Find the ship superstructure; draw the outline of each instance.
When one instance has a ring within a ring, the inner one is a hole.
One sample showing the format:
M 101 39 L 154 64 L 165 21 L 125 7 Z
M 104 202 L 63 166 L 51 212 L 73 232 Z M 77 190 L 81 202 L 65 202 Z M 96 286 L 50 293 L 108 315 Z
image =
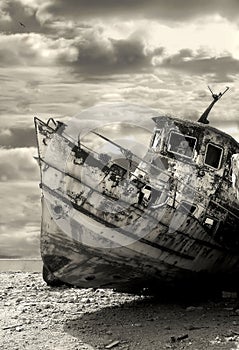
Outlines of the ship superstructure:
M 92 131 L 94 137 L 118 148 L 125 162 L 112 160 L 110 156 L 90 148 L 81 140 L 73 140 L 67 133 L 67 126 L 51 119 L 47 124 L 35 117 L 41 173 L 42 207 L 41 253 L 45 267 L 45 279 L 50 283 L 53 277 L 66 283 L 80 287 L 111 288 L 122 291 L 147 289 L 153 291 L 164 286 L 181 285 L 187 286 L 197 281 L 209 280 L 216 284 L 233 283 L 239 271 L 239 204 L 232 180 L 232 156 L 239 153 L 239 144 L 230 136 L 206 124 L 207 117 L 206 113 L 198 122 L 189 121 L 167 116 L 154 117 L 155 127 L 147 153 L 144 157 L 140 157 L 102 133 L 99 128 Z

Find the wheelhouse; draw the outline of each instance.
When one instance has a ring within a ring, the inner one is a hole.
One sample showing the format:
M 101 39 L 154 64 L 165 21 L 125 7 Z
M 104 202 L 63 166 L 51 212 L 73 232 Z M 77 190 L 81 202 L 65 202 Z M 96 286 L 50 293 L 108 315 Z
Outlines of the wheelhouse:
M 161 156 L 175 162 L 177 161 L 197 166 L 206 170 L 216 172 L 222 176 L 226 168 L 228 179 L 229 177 L 231 159 L 232 153 L 239 153 L 239 145 L 233 138 L 222 132 L 212 127 L 196 122 L 191 122 L 169 117 L 162 117 L 152 118 L 156 124 L 156 127 L 151 142 L 151 151 L 155 154 L 155 158 Z

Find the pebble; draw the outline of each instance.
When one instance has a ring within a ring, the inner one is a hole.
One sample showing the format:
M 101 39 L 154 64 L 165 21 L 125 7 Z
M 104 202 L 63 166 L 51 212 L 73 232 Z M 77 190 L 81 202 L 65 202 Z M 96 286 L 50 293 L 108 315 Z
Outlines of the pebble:
M 79 301 L 81 301 L 81 303 L 86 303 L 86 304 L 90 303 L 90 299 L 88 298 L 83 298 Z
M 196 311 L 203 310 L 203 307 L 190 306 L 186 308 L 186 311 Z
M 16 303 L 19 303 L 25 299 L 21 297 L 20 297 L 16 299 Z
M 134 327 L 142 327 L 142 324 L 140 323 L 135 323 L 131 325 Z

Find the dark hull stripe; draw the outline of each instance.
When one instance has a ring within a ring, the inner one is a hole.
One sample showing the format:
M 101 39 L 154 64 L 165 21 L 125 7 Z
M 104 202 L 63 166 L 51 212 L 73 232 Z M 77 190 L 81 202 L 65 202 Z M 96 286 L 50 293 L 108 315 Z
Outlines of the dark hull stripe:
M 140 238 L 136 235 L 120 228 L 115 225 L 110 223 L 90 212 L 86 209 L 72 202 L 66 198 L 62 195 L 54 191 L 45 185 L 42 186 L 50 193 L 54 196 L 59 198 L 62 201 L 71 206 L 78 211 L 92 218 L 98 222 L 106 226 L 107 227 L 112 228 L 129 237 L 148 245 L 161 250 L 165 252 L 173 254 L 189 260 L 194 260 L 194 257 L 174 250 L 167 247 L 165 247 L 154 242 L 152 242 L 144 238 Z

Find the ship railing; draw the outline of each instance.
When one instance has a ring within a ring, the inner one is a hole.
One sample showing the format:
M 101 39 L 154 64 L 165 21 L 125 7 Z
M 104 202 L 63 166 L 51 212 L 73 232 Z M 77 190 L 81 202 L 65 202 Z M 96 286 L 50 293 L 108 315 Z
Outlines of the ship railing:
M 177 194 L 180 193 L 182 194 L 182 191 L 179 190 L 179 185 L 183 185 L 183 190 L 190 190 L 194 195 L 194 197 L 201 198 L 206 201 L 206 204 L 210 202 L 214 204 L 234 217 L 239 219 L 238 215 L 229 210 L 226 205 L 224 206 L 211 198 L 210 198 L 203 194 L 194 187 L 187 183 L 175 177 L 164 170 L 149 162 L 119 145 L 102 135 L 95 132 L 92 132 L 96 135 L 104 139 L 110 143 L 123 150 L 131 153 L 132 157 L 140 161 L 141 165 L 143 162 L 155 170 L 157 170 L 159 174 L 163 174 L 168 177 L 168 181 L 174 184 L 173 190 L 168 191 L 169 197 L 173 199 L 173 207 L 180 204 L 181 200 L 177 201 Z M 138 164 L 137 169 L 142 172 L 147 176 L 148 172 L 142 168 Z M 152 187 L 152 183 L 149 182 L 144 179 L 145 187 L 147 185 Z M 140 181 L 141 179 L 135 174 L 131 171 L 131 175 L 138 179 Z M 87 147 L 89 151 L 99 155 L 99 153 Z M 157 186 L 153 187 L 157 190 Z M 168 182 L 165 182 L 166 186 Z M 166 201 L 164 204 L 168 203 Z M 82 143 L 80 144 L 85 146 Z M 114 163 L 110 161 L 112 164 Z M 159 189 L 162 190 L 162 188 Z
M 114 144 L 117 147 L 126 151 L 129 151 L 131 155 L 140 161 L 148 165 L 158 171 L 158 172 L 166 175 L 172 183 L 176 184 L 175 183 L 183 185 L 183 187 L 191 190 L 199 198 L 203 198 L 207 203 L 211 202 L 225 211 L 237 219 L 239 219 L 239 216 L 234 213 L 228 209 L 225 202 L 225 206 L 221 205 L 216 201 L 208 197 L 199 191 L 189 184 L 184 182 L 178 178 L 177 179 L 173 176 L 167 172 L 142 158 L 126 149 L 100 134 L 93 132 L 95 134 L 109 142 Z M 67 140 L 72 148 L 76 146 L 77 147 L 84 147 L 94 154 L 100 155 L 101 154 L 87 146 L 82 144 L 82 141 L 79 145 L 79 139 L 77 143 L 77 141 L 69 135 L 63 135 L 62 133 L 58 135 Z M 176 200 L 176 195 L 178 191 L 178 186 L 174 186 L 173 191 L 169 191 L 173 199 L 174 204 L 178 204 L 181 202 Z M 53 131 L 57 131 L 50 126 L 45 123 L 41 120 L 37 118 L 35 118 L 45 125 Z M 136 167 L 141 171 L 147 175 L 149 173 L 142 168 Z M 145 186 L 147 185 L 152 187 L 152 184 L 144 179 Z M 131 175 L 135 177 L 141 182 L 143 180 L 139 178 L 131 171 Z M 114 164 L 111 160 L 109 163 Z M 40 160 L 44 162 L 41 158 Z M 47 165 L 51 166 L 50 164 Z M 164 183 L 167 184 L 167 182 Z
M 131 152 L 130 150 L 126 149 L 120 145 L 119 145 L 106 137 L 100 134 L 93 131 L 91 132 L 102 138 L 106 141 L 112 144 L 121 150 L 124 150 L 125 154 L 129 154 L 131 158 L 130 159 L 133 157 L 139 161 L 141 164 L 141 162 L 146 164 L 161 174 L 163 174 L 167 177 L 174 181 L 175 179 L 174 177 L 167 172 L 153 164 L 147 161 L 141 157 Z M 69 144 L 72 148 L 76 146 L 77 147 L 82 147 L 82 146 L 87 149 L 92 153 L 96 154 L 99 158 L 100 153 L 83 144 L 83 143 L 76 140 L 71 136 L 67 134 L 60 133 L 59 136 L 63 138 L 67 141 L 69 142 Z M 195 191 L 195 188 L 194 188 L 188 184 L 186 184 L 182 181 L 178 179 L 176 180 L 193 191 Z M 144 173 L 147 177 L 148 173 L 148 172 L 138 165 L 137 169 Z M 41 120 L 37 118 L 35 118 L 45 125 L 53 131 L 57 131 L 52 128 L 52 127 L 45 123 Z M 132 172 L 131 171 L 131 175 L 136 177 L 140 182 L 140 179 Z M 110 165 L 114 164 L 114 162 L 113 161 L 109 161 Z M 51 117 L 49 120 L 52 119 Z M 147 184 L 150 185 L 150 183 Z M 144 181 L 145 183 L 145 178 Z
M 148 208 L 151 209 L 156 209 L 160 208 L 168 203 L 171 198 L 173 205 L 171 206 L 175 207 L 180 204 L 181 200 L 177 200 L 177 194 L 183 195 L 182 191 L 178 187 L 179 180 L 174 178 L 174 177 L 166 172 L 162 169 L 157 167 L 138 156 L 134 154 L 131 155 L 136 158 L 137 158 L 142 162 L 146 163 L 148 165 L 153 167 L 166 175 L 169 181 L 160 181 L 160 186 L 156 186 L 156 184 L 152 184 L 151 182 L 147 181 L 148 173 L 146 170 L 138 166 L 137 165 L 137 170 L 144 173 L 146 177 L 143 179 L 137 176 L 134 172 L 130 171 L 131 178 L 130 182 L 132 181 L 132 177 L 139 181 L 143 182 L 143 188 L 148 186 L 153 190 L 157 190 L 161 192 L 167 192 L 167 197 L 161 202 L 156 202 L 151 204 Z M 91 153 L 89 154 L 94 154 L 98 157 L 102 154 L 81 142 L 80 147 Z M 115 162 L 110 160 L 104 164 L 110 168 Z M 114 169 L 110 169 L 111 172 L 117 175 L 117 173 Z M 186 185 L 182 182 L 180 183 L 184 185 L 184 190 Z M 173 187 L 169 186 L 173 183 Z
M 152 187 L 152 183 L 151 183 L 145 179 L 148 177 L 148 171 L 147 171 L 139 166 L 139 163 L 137 166 L 137 170 L 138 170 L 142 173 L 144 173 L 146 178 L 141 178 L 138 176 L 132 171 L 129 172 L 131 176 L 135 178 L 139 181 L 143 182 L 144 184 Z M 152 164 L 133 154 L 132 153 L 133 157 L 139 158 L 141 162 L 143 162 L 150 166 L 151 166 L 157 169 L 157 170 L 161 170 L 161 173 L 164 173 L 168 179 L 173 179 L 173 177 L 166 172 L 159 168 L 157 168 Z M 97 155 L 98 159 L 100 157 L 101 153 L 98 152 L 87 146 L 82 143 L 81 142 L 81 147 L 87 150 L 92 154 L 93 154 Z M 117 176 L 117 171 L 110 167 L 115 164 L 117 164 L 112 160 L 110 160 L 105 163 L 102 164 L 109 166 L 111 172 L 115 173 Z M 162 185 L 163 183 L 165 184 L 169 182 L 167 182 L 161 181 Z

